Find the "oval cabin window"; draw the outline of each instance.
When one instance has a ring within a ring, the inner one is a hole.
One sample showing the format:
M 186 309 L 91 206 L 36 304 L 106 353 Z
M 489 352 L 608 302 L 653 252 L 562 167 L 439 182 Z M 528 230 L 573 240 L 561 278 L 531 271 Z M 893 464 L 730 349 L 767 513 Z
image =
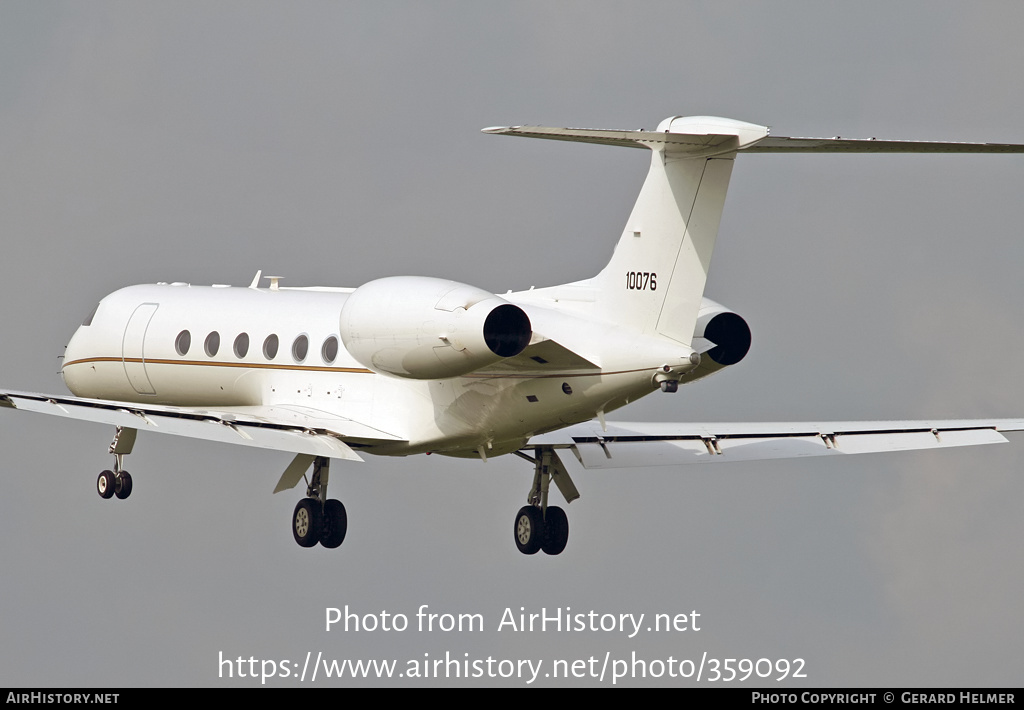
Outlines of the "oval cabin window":
M 263 346 L 263 353 L 267 360 L 273 360 L 277 355 L 279 347 L 279 340 L 277 334 L 270 334 L 265 340 Z
M 324 362 L 331 365 L 337 357 L 339 348 L 338 339 L 332 335 L 324 341 L 321 352 Z
M 298 336 L 293 343 L 292 352 L 293 357 L 296 362 L 300 362 L 304 361 L 308 353 L 308 337 L 304 334 Z
M 218 353 L 220 345 L 220 337 L 218 331 L 212 331 L 207 337 L 204 344 L 204 349 L 208 357 L 214 357 Z
M 179 356 L 185 356 L 189 351 L 191 343 L 191 338 L 189 330 L 182 330 L 177 336 L 175 340 L 175 350 Z
M 245 357 L 249 348 L 249 336 L 245 333 L 241 333 L 236 338 L 233 345 L 233 350 L 236 357 L 240 359 Z

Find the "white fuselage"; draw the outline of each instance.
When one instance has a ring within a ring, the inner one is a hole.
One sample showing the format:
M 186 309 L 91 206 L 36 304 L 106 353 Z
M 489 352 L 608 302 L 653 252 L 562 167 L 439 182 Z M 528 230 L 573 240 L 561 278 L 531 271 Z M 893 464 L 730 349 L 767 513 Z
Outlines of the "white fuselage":
M 237 410 L 273 406 L 300 406 L 303 411 L 350 419 L 403 439 L 395 443 L 375 442 L 366 452 L 393 455 L 432 452 L 461 456 L 496 455 L 520 448 L 529 437 L 611 411 L 656 389 L 653 376 L 667 364 L 679 371 L 689 368 L 690 347 L 662 341 L 654 351 L 643 335 L 586 317 L 539 290 L 503 296 L 526 310 L 533 324 L 535 341 L 550 338 L 584 354 L 596 367 L 568 367 L 519 356 L 462 376 L 436 380 L 418 380 L 377 372 L 352 358 L 339 339 L 339 315 L 351 291 L 346 289 L 267 289 L 160 284 L 126 287 L 104 298 L 88 322 L 79 328 L 68 345 L 62 371 L 67 386 L 76 396 L 150 404 Z M 277 351 L 264 345 L 276 335 Z M 305 354 L 294 344 L 305 336 Z M 235 347 L 241 335 L 248 348 Z

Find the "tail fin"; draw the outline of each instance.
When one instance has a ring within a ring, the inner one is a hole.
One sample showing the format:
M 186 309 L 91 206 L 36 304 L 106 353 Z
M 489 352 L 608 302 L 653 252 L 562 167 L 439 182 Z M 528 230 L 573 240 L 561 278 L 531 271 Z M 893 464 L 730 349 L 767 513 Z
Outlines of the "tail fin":
M 621 131 L 527 127 L 485 129 L 485 132 L 651 149 L 652 155 L 650 171 L 609 264 L 591 281 L 596 290 L 596 313 L 613 322 L 627 324 L 645 334 L 656 333 L 689 345 L 692 340 L 736 151 L 767 137 L 768 128 L 729 119 L 709 117 L 673 117 L 661 122 L 656 131 Z

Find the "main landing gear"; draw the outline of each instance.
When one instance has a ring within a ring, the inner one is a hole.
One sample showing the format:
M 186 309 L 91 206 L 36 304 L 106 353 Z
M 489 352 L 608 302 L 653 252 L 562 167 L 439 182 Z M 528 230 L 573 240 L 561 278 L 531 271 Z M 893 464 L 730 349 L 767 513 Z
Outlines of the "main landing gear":
M 535 451 L 535 458 L 520 452 L 514 452 L 519 456 L 535 464 L 534 480 L 527 498 L 528 505 L 520 509 L 516 516 L 513 529 L 515 543 L 521 553 L 531 555 L 541 550 L 550 555 L 558 555 L 566 548 L 569 532 L 568 518 L 562 508 L 548 505 L 548 492 L 552 479 L 568 503 L 578 498 L 579 494 L 567 472 L 552 448 L 539 446 Z
M 344 506 L 339 500 L 326 498 L 329 475 L 329 458 L 318 456 L 313 460 L 313 472 L 307 484 L 307 497 L 299 501 L 294 510 L 292 521 L 292 531 L 296 542 L 303 547 L 313 547 L 318 543 L 325 548 L 336 548 L 341 545 L 345 538 L 347 530 L 347 514 Z
M 108 499 L 115 496 L 119 499 L 127 499 L 132 491 L 132 476 L 123 469 L 123 457 L 131 452 L 135 442 L 137 430 L 118 426 L 108 451 L 115 456 L 114 470 L 105 470 L 100 473 L 97 480 L 97 491 L 101 498 Z

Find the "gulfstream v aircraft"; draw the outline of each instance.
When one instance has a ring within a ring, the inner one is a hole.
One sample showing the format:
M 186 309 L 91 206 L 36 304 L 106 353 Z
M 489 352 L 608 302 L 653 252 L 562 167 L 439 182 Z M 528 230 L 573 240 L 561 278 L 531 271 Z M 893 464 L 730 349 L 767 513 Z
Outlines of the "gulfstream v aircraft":
M 1021 153 L 1023 145 L 772 137 L 766 127 L 715 117 L 671 117 L 650 132 L 533 127 L 487 128 L 486 133 L 649 149 L 652 165 L 608 264 L 592 278 L 563 285 L 497 295 L 469 285 L 433 277 L 399 276 L 372 281 L 356 288 L 284 288 L 276 276 L 240 288 L 167 283 L 126 287 L 102 299 L 68 343 L 61 373 L 74 397 L 0 390 L 0 406 L 99 422 L 117 427 L 109 449 L 115 464 L 96 479 L 99 496 L 129 498 L 134 483 L 124 464 L 141 429 L 294 453 L 274 492 L 288 490 L 305 480 L 307 492 L 294 509 L 292 530 L 299 545 L 337 547 L 345 538 L 348 519 L 342 502 L 327 497 L 330 459 L 360 461 L 365 454 L 396 456 L 431 453 L 483 459 L 512 453 L 533 465 L 526 505 L 514 516 L 514 540 L 520 552 L 560 554 L 568 542 L 566 512 L 548 502 L 551 482 L 568 503 L 580 496 L 563 460 L 574 455 L 585 469 L 657 466 L 934 448 L 1003 442 L 1002 431 L 1024 429 L 1024 420 L 885 421 L 703 424 L 611 422 L 605 415 L 651 392 L 675 393 L 679 387 L 740 362 L 749 349 L 751 333 L 742 316 L 702 296 L 734 160 L 739 154 L 787 152 L 881 152 Z

